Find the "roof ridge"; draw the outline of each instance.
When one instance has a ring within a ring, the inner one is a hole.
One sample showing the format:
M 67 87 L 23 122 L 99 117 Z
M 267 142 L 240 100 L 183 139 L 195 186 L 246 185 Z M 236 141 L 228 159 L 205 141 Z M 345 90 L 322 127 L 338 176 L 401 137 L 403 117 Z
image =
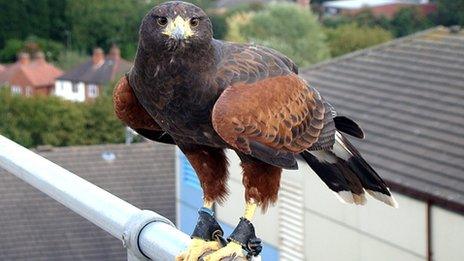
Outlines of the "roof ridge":
M 373 51 L 381 50 L 386 48 L 392 46 L 403 43 L 407 41 L 413 40 L 419 36 L 425 35 L 431 32 L 442 29 L 447 28 L 444 26 L 439 26 L 433 27 L 426 30 L 417 32 L 403 37 L 397 38 L 387 42 L 376 45 L 370 47 L 345 54 L 341 56 L 329 59 L 329 60 L 318 63 L 302 69 L 303 74 L 306 71 L 318 69 L 325 66 L 340 62 L 340 61 L 347 60 L 367 54 Z
M 125 69 L 125 67 L 129 67 L 132 63 L 122 58 L 117 61 L 113 60 L 114 59 L 105 58 L 102 65 L 97 68 L 93 68 L 93 63 L 91 59 L 89 59 L 82 63 L 69 70 L 61 76 L 57 78 L 59 80 L 77 82 L 91 83 L 101 85 L 105 85 L 111 82 L 114 77 L 113 72 L 115 69 L 118 74 L 122 67 L 124 69 L 124 73 L 129 70 L 129 68 Z

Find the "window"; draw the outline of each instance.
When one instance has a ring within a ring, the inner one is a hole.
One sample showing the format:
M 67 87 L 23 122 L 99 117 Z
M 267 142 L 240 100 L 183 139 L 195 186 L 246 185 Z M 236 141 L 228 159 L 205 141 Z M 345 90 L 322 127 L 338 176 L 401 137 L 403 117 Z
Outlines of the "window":
M 72 91 L 73 93 L 77 93 L 79 88 L 78 89 L 78 84 L 74 83 L 72 83 Z
M 97 85 L 91 84 L 89 84 L 88 87 L 88 97 L 89 97 L 93 98 L 98 97 L 99 93 L 99 89 Z
M 16 86 L 14 85 L 12 86 L 11 87 L 11 92 L 14 94 L 21 94 L 22 92 L 22 90 L 20 86 Z
M 32 94 L 32 88 L 28 86 L 27 88 L 26 86 L 26 96 L 31 96 Z

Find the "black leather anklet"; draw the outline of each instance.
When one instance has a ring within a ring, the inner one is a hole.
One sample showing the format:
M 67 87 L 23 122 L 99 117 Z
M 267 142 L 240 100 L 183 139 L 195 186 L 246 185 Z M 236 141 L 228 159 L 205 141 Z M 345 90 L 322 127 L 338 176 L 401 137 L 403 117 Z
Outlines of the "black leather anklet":
M 208 241 L 217 241 L 224 245 L 226 241 L 223 237 L 224 233 L 222 229 L 219 224 L 214 217 L 211 210 L 202 208 L 200 208 L 198 212 L 199 216 L 196 226 L 191 236 L 193 238 L 199 238 Z
M 262 249 L 261 239 L 257 238 L 255 232 L 254 226 L 250 221 L 243 217 L 241 217 L 239 223 L 234 230 L 227 240 L 230 242 L 234 242 L 240 244 L 244 250 L 248 253 L 247 257 L 254 256 L 258 256 Z

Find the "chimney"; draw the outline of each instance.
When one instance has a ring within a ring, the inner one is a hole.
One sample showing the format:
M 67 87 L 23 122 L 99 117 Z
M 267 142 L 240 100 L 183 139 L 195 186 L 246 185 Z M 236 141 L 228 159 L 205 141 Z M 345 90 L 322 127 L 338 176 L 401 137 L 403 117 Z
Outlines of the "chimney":
M 98 66 L 104 63 L 104 53 L 102 49 L 100 48 L 95 48 L 93 51 L 92 61 L 93 61 L 94 66 Z
M 30 60 L 30 55 L 28 53 L 24 52 L 20 52 L 17 56 L 17 62 L 22 65 L 26 65 L 29 64 Z
M 121 58 L 120 51 L 120 50 L 117 45 L 112 45 L 111 50 L 110 48 L 109 56 L 108 54 L 109 59 L 116 61 L 120 59 Z
M 45 55 L 44 54 L 42 51 L 39 51 L 34 54 L 34 59 L 32 60 L 38 63 L 42 63 L 40 64 L 46 63 Z

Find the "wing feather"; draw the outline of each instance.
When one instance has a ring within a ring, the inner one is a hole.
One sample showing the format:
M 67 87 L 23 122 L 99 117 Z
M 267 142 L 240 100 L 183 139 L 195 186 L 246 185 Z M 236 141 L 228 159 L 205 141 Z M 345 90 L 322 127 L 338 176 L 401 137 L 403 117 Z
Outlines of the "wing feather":
M 215 80 L 222 92 L 213 109 L 212 118 L 213 127 L 222 139 L 231 146 L 245 154 L 251 155 L 268 163 L 286 168 L 295 168 L 296 162 L 294 155 L 303 151 L 314 145 L 321 147 L 333 145 L 334 139 L 328 139 L 330 133 L 334 136 L 335 128 L 327 130 L 327 126 L 333 123 L 331 109 L 327 109 L 327 104 L 315 89 L 307 85 L 305 81 L 298 76 L 298 68 L 290 59 L 274 50 L 260 46 L 223 43 L 220 49 L 220 57 Z M 322 144 L 317 143 L 322 132 L 326 141 Z
M 274 156 L 280 154 L 282 158 L 288 158 L 288 155 L 300 153 L 315 143 L 324 127 L 325 107 L 317 92 L 309 87 L 304 80 L 293 73 L 285 75 L 266 78 L 252 83 L 236 83 L 226 89 L 221 95 L 214 106 L 212 114 L 213 127 L 222 139 L 230 145 L 244 153 L 249 154 L 269 163 Z M 284 167 L 291 168 L 295 166 L 295 162 L 291 160 L 287 162 L 271 163 Z

